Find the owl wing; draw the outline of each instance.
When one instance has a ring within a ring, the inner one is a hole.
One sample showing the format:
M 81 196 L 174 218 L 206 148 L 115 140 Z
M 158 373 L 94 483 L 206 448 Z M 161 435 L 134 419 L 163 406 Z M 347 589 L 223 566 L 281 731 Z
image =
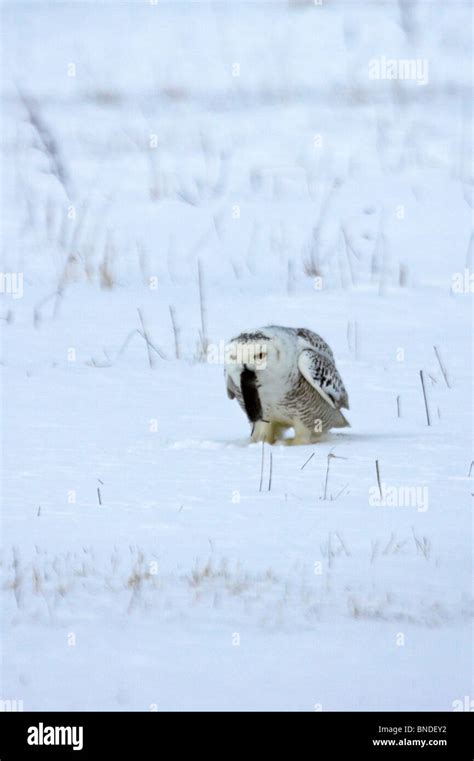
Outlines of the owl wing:
M 299 355 L 297 364 L 301 373 L 306 380 L 325 400 L 332 408 L 337 409 L 344 408 L 349 409 L 349 405 L 348 396 L 342 380 L 333 361 L 327 355 L 312 349 L 305 349 Z
M 298 338 L 310 344 L 311 346 L 317 353 L 326 355 L 334 361 L 334 355 L 328 343 L 318 334 L 308 329 L 300 328 L 296 330 Z

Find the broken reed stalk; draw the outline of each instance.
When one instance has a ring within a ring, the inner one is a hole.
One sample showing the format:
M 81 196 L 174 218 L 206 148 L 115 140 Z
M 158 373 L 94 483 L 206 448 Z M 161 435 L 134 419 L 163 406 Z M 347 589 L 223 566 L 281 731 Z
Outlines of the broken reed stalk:
M 326 471 L 325 482 L 323 500 L 327 500 L 327 490 L 329 473 L 330 461 L 333 456 L 330 452 L 327 457 L 327 467 Z
M 203 272 L 201 260 L 198 260 L 198 276 L 199 288 L 200 308 L 201 330 L 201 339 L 202 353 L 204 357 L 206 357 L 208 344 L 207 331 L 207 315 L 206 310 L 204 289 Z
M 399 394 L 397 397 L 397 417 L 400 418 L 401 416 L 401 398 Z
M 309 462 L 314 456 L 315 453 L 313 452 L 310 456 L 301 467 L 300 470 L 304 469 Z
M 49 160 L 51 172 L 60 182 L 69 200 L 72 200 L 71 186 L 68 174 L 60 154 L 57 141 L 50 128 L 43 119 L 39 109 L 38 103 L 19 89 L 19 96 L 24 106 L 28 116 L 28 120 L 36 132 L 43 146 L 45 153 Z
M 136 332 L 145 340 L 147 344 L 161 359 L 165 359 L 166 361 L 167 357 L 166 354 L 150 340 L 148 336 L 146 336 L 143 332 L 136 328 Z
M 263 481 L 264 463 L 264 449 L 265 437 L 262 441 L 261 465 L 260 481 L 259 490 L 260 493 L 262 490 Z
M 133 329 L 128 335 L 125 339 L 122 345 L 118 350 L 116 359 L 119 359 L 124 352 L 134 335 L 137 334 L 141 335 L 140 331 L 137 329 Z
M 100 487 L 97 487 L 97 491 L 98 501 L 100 506 L 102 505 L 102 501 L 101 496 Z
M 331 532 L 329 532 L 328 535 L 328 567 L 331 568 L 332 566 L 333 557 L 332 544 L 332 539 Z
M 332 500 L 335 501 L 340 497 L 349 485 L 349 483 L 348 483 L 344 485 L 336 495 L 335 497 L 331 497 Z
M 335 455 L 334 455 L 331 450 L 327 456 L 327 465 L 325 481 L 323 500 L 327 500 L 327 491 L 329 474 L 330 460 L 333 459 L 346 459 L 348 458 Z
M 337 532 L 335 532 L 335 534 L 341 545 L 344 552 L 348 557 L 350 556 L 350 552 L 349 552 L 341 535 Z
M 145 338 L 147 349 L 148 360 L 150 369 L 153 369 L 154 365 L 154 359 L 151 353 L 151 347 L 152 345 L 149 339 L 148 335 L 141 310 L 138 307 L 137 309 L 141 324 L 143 337 Z
M 446 369 L 442 361 L 439 351 L 438 347 L 434 346 L 434 350 L 444 378 L 446 384 L 448 388 L 451 388 L 448 377 Z
M 59 296 L 59 288 L 52 293 L 42 299 L 34 306 L 33 313 L 33 323 L 36 328 L 42 320 L 42 312 L 41 314 L 42 307 L 52 299 Z
M 57 291 L 53 309 L 53 319 L 56 319 L 58 315 L 61 302 L 63 295 L 64 290 L 64 286 L 60 284 Z
M 344 248 L 347 260 L 350 277 L 352 287 L 355 283 L 354 270 L 353 264 L 351 258 L 351 253 L 354 254 L 347 232 L 343 226 L 341 226 L 342 235 L 344 244 Z
M 273 461 L 272 452 L 270 452 L 270 468 L 269 475 L 268 490 L 270 493 L 272 484 L 272 479 Z
M 176 359 L 181 359 L 180 344 L 180 333 L 176 318 L 175 307 L 169 304 L 169 309 L 172 326 L 173 330 L 175 345 L 175 355 Z
M 428 405 L 424 376 L 423 370 L 420 370 L 420 376 L 422 387 L 425 405 L 426 414 L 427 420 L 427 425 L 431 427 L 431 420 Z
M 379 488 L 380 498 L 383 499 L 383 497 L 381 485 L 379 462 L 378 460 L 375 460 L 377 478 L 378 488 Z
M 136 334 L 143 338 L 146 342 L 149 348 L 153 349 L 158 356 L 162 359 L 167 359 L 167 356 L 156 345 L 152 343 L 149 339 L 142 331 L 135 327 L 128 335 L 120 348 L 117 353 L 115 361 L 117 361 L 122 355 L 132 339 Z

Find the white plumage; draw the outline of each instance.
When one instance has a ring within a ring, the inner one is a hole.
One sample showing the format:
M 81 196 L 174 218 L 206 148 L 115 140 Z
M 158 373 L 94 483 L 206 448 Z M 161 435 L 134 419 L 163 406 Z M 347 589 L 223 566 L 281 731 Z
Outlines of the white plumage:
M 277 326 L 269 326 L 250 332 L 242 333 L 231 340 L 226 348 L 226 365 L 225 372 L 228 397 L 232 399 L 236 398 L 252 425 L 251 441 L 265 441 L 272 444 L 283 438 L 286 430 L 293 427 L 296 436 L 287 443 L 307 444 L 318 440 L 322 433 L 334 427 L 344 427 L 349 425 L 340 409 L 349 407 L 348 395 L 336 367 L 333 354 L 328 344 L 318 335 L 310 330 Z

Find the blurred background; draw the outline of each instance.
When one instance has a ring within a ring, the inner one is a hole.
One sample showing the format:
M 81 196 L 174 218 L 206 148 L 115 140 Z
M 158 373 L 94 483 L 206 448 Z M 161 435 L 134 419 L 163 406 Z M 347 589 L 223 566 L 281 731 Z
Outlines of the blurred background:
M 470 231 L 472 174 L 470 143 L 471 95 L 470 88 L 471 14 L 470 3 L 417 0 L 328 0 L 324 2 L 200 2 L 140 0 L 133 2 L 7 2 L 2 5 L 3 55 L 2 134 L 4 236 L 3 270 L 24 270 L 26 281 L 62 286 L 85 281 L 103 289 L 148 283 L 153 276 L 163 284 L 196 281 L 196 261 L 201 261 L 209 280 L 233 282 L 264 278 L 265 288 L 296 289 L 309 278 L 324 277 L 324 288 L 433 284 L 449 287 L 452 273 L 470 265 Z M 390 61 L 409 61 L 411 76 L 390 73 Z

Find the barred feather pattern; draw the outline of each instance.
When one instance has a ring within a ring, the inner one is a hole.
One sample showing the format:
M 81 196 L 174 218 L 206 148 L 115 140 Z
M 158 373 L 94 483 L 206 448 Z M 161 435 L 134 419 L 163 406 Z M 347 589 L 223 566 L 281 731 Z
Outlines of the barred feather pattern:
M 340 408 L 349 407 L 348 395 L 335 364 L 333 352 L 321 336 L 305 328 L 290 328 L 279 326 L 268 326 L 252 332 L 243 333 L 233 339 L 234 343 L 243 344 L 268 342 L 268 348 L 277 353 L 277 357 L 269 355 L 269 372 L 256 372 L 256 388 L 261 405 L 261 420 L 292 427 L 297 421 L 312 433 L 318 434 L 336 427 L 344 427 L 349 425 Z M 246 412 L 245 403 L 240 385 L 240 380 L 237 369 L 226 371 L 227 391 L 230 398 L 236 398 L 242 410 Z M 307 373 L 328 397 L 324 398 L 302 374 L 298 366 L 298 358 L 305 354 Z

